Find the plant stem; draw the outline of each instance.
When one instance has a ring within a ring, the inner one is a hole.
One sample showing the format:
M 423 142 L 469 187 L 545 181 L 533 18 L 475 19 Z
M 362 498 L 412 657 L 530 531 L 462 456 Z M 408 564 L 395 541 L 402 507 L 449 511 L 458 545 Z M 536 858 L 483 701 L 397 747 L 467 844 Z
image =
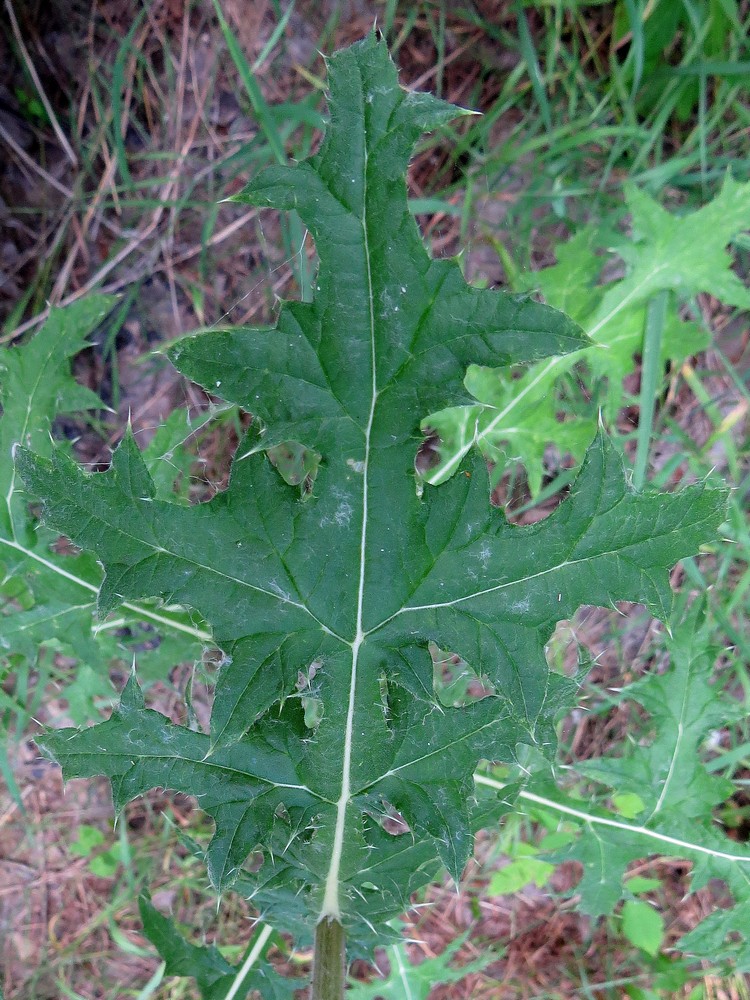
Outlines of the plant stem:
M 636 455 L 633 476 L 633 484 L 639 492 L 645 484 L 657 394 L 663 375 L 663 368 L 661 360 L 661 351 L 669 301 L 669 290 L 661 290 L 650 299 L 647 308 L 643 346 L 639 420 Z
M 325 917 L 316 925 L 311 1000 L 344 1000 L 344 996 L 346 969 L 345 934 L 343 927 L 338 921 Z

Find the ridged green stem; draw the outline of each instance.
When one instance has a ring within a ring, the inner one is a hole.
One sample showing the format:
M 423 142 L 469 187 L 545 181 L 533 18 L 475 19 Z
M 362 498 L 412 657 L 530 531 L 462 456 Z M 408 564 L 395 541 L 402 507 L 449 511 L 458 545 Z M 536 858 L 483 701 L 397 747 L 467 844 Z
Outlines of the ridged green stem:
M 341 924 L 335 920 L 325 918 L 317 924 L 315 936 L 313 975 L 311 1000 L 344 1000 L 346 973 L 345 933 Z

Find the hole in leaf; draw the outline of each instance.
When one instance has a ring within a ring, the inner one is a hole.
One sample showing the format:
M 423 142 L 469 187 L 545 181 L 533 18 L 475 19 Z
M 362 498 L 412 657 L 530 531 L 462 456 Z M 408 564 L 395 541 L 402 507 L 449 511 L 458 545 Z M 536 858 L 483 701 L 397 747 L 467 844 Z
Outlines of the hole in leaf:
M 305 672 L 299 670 L 296 686 L 300 694 L 300 699 L 304 714 L 304 723 L 307 729 L 316 729 L 323 717 L 324 711 L 323 701 L 317 695 L 317 686 L 313 683 L 322 664 L 318 661 L 313 661 Z
M 264 862 L 265 858 L 263 851 L 256 847 L 248 856 L 243 866 L 243 869 L 248 872 L 254 874 L 260 870 Z
M 480 677 L 458 654 L 442 650 L 436 644 L 431 642 L 429 648 L 433 663 L 433 682 L 434 690 L 441 704 L 446 707 L 463 707 L 495 694 L 495 689 L 486 677 Z
M 283 802 L 277 805 L 274 811 L 274 816 L 282 821 L 287 824 L 290 824 L 290 819 L 289 814 L 286 807 Z
M 411 833 L 411 829 L 404 817 L 388 800 L 380 799 L 377 805 L 373 804 L 365 810 L 377 824 L 387 833 L 392 836 L 400 836 Z
M 750 842 L 750 798 L 743 789 L 738 789 L 732 796 L 717 807 L 715 815 L 728 837 L 740 843 Z M 744 781 L 746 774 L 744 768 L 741 776 Z
M 309 729 L 316 729 L 323 717 L 324 711 L 323 703 L 319 698 L 303 697 L 301 700 L 304 712 L 304 720 L 305 726 Z
M 321 456 L 314 451 L 295 441 L 288 441 L 272 447 L 267 450 L 268 458 L 288 485 L 301 487 L 303 495 L 310 495 L 319 468 Z
M 434 429 L 430 427 L 426 427 L 422 430 L 425 436 L 419 447 L 415 460 L 415 467 L 416 471 L 420 477 L 426 477 L 429 472 L 440 464 L 441 459 L 440 450 L 442 442 L 438 432 Z

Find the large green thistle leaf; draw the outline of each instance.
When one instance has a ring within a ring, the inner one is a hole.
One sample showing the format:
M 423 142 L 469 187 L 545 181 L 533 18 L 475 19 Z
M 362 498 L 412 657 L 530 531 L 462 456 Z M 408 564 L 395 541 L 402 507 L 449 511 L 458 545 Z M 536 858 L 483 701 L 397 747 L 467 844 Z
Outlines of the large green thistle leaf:
M 102 614 L 124 600 L 154 596 L 198 610 L 226 658 L 218 681 L 210 735 L 187 730 L 146 709 L 134 676 L 110 720 L 92 728 L 47 734 L 42 743 L 70 776 L 109 774 L 118 805 L 156 785 L 193 793 L 217 826 L 206 860 L 219 888 L 237 882 L 279 926 L 297 928 L 325 917 L 340 919 L 359 943 L 407 904 L 409 894 L 444 864 L 456 879 L 471 851 L 473 831 L 492 814 L 476 811 L 472 774 L 479 759 L 513 759 L 520 743 L 554 754 L 554 718 L 572 696 L 573 684 L 548 670 L 543 649 L 557 622 L 583 604 L 638 599 L 662 617 L 671 605 L 668 568 L 713 535 L 724 505 L 724 494 L 698 486 L 673 496 L 632 493 L 614 448 L 598 437 L 567 500 L 544 523 L 514 528 L 490 505 L 486 466 L 472 453 L 449 483 L 419 495 L 414 468 L 421 417 L 466 400 L 463 379 L 469 364 L 510 365 L 580 349 L 587 341 L 571 320 L 527 298 L 468 288 L 455 261 L 430 260 L 406 207 L 405 170 L 418 136 L 463 112 L 431 97 L 402 91 L 385 47 L 372 36 L 329 60 L 330 124 L 320 153 L 296 167 L 270 167 L 240 195 L 246 202 L 298 212 L 315 237 L 320 263 L 314 303 L 284 303 L 275 329 L 214 332 L 180 342 L 171 355 L 181 372 L 257 417 L 236 455 L 229 488 L 210 502 L 187 507 L 160 500 L 132 437 L 124 440 L 107 472 L 89 477 L 62 453 L 48 461 L 24 452 L 18 466 L 30 490 L 44 498 L 47 521 L 96 553 L 107 573 L 99 598 Z M 434 689 L 429 643 L 458 653 L 492 685 L 492 694 L 462 708 L 443 707 Z M 264 862 L 252 872 L 242 868 L 249 853 L 260 849 Z M 400 837 L 382 818 L 402 816 Z

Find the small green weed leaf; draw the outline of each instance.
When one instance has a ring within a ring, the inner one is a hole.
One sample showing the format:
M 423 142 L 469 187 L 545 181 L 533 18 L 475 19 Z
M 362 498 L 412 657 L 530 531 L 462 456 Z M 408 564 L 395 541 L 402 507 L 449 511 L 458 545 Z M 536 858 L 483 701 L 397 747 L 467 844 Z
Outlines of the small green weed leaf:
M 547 852 L 556 850 L 570 843 L 574 837 L 574 833 L 570 830 L 557 830 L 557 831 L 547 834 L 539 841 L 537 852 Z
M 170 655 L 172 664 L 193 657 L 199 649 L 195 640 L 204 635 L 185 612 L 130 608 L 116 621 L 95 625 L 93 619 L 103 571 L 91 555 L 67 551 L 58 544 L 58 533 L 39 526 L 30 514 L 29 497 L 23 493 L 11 458 L 14 448 L 24 445 L 45 456 L 55 451 L 51 434 L 54 419 L 61 415 L 104 406 L 95 394 L 75 381 L 71 373 L 71 358 L 88 345 L 87 337 L 104 320 L 116 301 L 112 297 L 93 296 L 65 309 L 52 309 L 46 323 L 29 342 L 0 351 L 0 590 L 0 657 L 22 656 L 24 662 L 15 664 L 16 673 L 23 675 L 47 647 L 72 653 L 81 662 L 70 686 L 59 693 L 69 699 L 69 713 L 74 722 L 83 724 L 94 716 L 97 699 L 111 700 L 114 696 L 105 665 L 115 659 L 132 659 L 133 646 L 140 652 L 145 667 Z M 159 471 L 172 467 L 163 462 Z
M 612 801 L 615 808 L 621 815 L 629 819 L 633 819 L 645 810 L 645 805 L 640 795 L 634 792 L 626 792 L 622 793 L 615 793 L 612 797 Z
M 626 902 L 622 909 L 622 931 L 625 937 L 636 947 L 641 949 L 653 957 L 657 955 L 662 945 L 664 933 L 664 922 L 659 912 L 646 902 L 636 900 Z
M 528 857 L 515 860 L 493 874 L 487 889 L 489 896 L 513 894 L 527 885 L 533 884 L 539 887 L 545 885 L 555 869 L 555 865 L 534 857 Z
M 539 289 L 548 303 L 569 313 L 595 342 L 584 349 L 533 366 L 520 377 L 508 368 L 491 371 L 469 368 L 465 386 L 476 402 L 443 409 L 422 419 L 422 428 L 430 437 L 430 462 L 422 471 L 428 483 L 441 483 L 454 474 L 466 452 L 476 443 L 495 467 L 498 478 L 509 465 L 520 462 L 527 471 L 530 493 L 535 496 L 541 488 L 545 448 L 554 442 L 559 452 L 580 460 L 594 430 L 593 417 L 570 404 L 561 405 L 560 378 L 576 364 L 584 364 L 601 388 L 600 404 L 607 419 L 613 420 L 623 401 L 623 379 L 635 369 L 635 357 L 642 352 L 645 317 L 649 299 L 662 290 L 674 290 L 677 304 L 704 290 L 727 304 L 750 309 L 750 292 L 731 269 L 732 259 L 725 247 L 750 224 L 750 185 L 727 177 L 720 194 L 705 207 L 681 217 L 666 211 L 646 193 L 630 184 L 625 193 L 632 220 L 632 236 L 626 240 L 608 227 L 586 226 L 557 250 L 557 264 L 523 277 L 523 290 Z M 676 364 L 707 347 L 708 332 L 695 322 L 683 319 L 675 307 L 667 315 L 661 350 L 663 364 Z M 602 253 L 604 247 L 615 251 L 626 264 L 626 276 L 602 285 L 601 279 L 607 259 Z
M 105 842 L 106 838 L 99 828 L 85 824 L 78 827 L 76 842 L 72 842 L 69 848 L 72 853 L 80 857 L 90 858 L 88 865 L 90 871 L 96 876 L 106 878 L 114 875 L 122 862 L 122 853 L 120 844 L 116 843 L 107 850 L 96 852 Z
M 463 945 L 469 934 L 463 934 L 450 943 L 440 955 L 425 959 L 418 964 L 411 964 L 403 942 L 392 945 L 385 949 L 390 969 L 387 977 L 367 984 L 351 981 L 346 996 L 352 1000 L 402 1000 L 406 997 L 416 1000 L 426 1000 L 436 986 L 458 982 L 473 973 L 481 972 L 500 958 L 499 954 L 488 954 L 465 965 L 458 967 L 451 966 L 450 962 Z
M 625 886 L 629 892 L 635 894 L 655 891 L 662 887 L 662 881 L 659 879 L 643 877 L 644 876 L 633 876 L 631 877 L 626 877 Z
M 185 939 L 170 918 L 166 917 L 154 906 L 149 897 L 144 895 L 139 898 L 139 907 L 144 933 L 166 964 L 165 972 L 167 976 L 194 977 L 202 1000 L 224 1000 L 235 985 L 242 971 L 240 966 L 234 966 L 226 960 L 215 946 L 195 945 Z M 254 991 L 258 991 L 264 1000 L 293 1000 L 296 990 L 305 984 L 300 979 L 287 979 L 277 974 L 267 961 L 262 959 L 246 969 L 238 990 L 231 995 L 242 1000 Z
M 107 878 L 113 877 L 116 873 L 122 862 L 121 852 L 117 844 L 114 847 L 91 858 L 88 864 L 89 870 L 98 877 Z
M 229 487 L 208 502 L 187 507 L 160 498 L 132 436 L 126 435 L 107 472 L 88 476 L 64 452 L 47 459 L 19 451 L 19 469 L 30 491 L 43 498 L 46 520 L 98 556 L 107 571 L 99 596 L 100 613 L 148 596 L 196 610 L 208 624 L 226 659 L 218 678 L 210 734 L 190 731 L 147 709 L 134 676 L 111 719 L 87 730 L 50 732 L 41 741 L 70 777 L 106 773 L 118 805 L 154 786 L 193 793 L 216 825 L 206 859 L 215 886 L 236 884 L 282 927 L 295 929 L 329 917 L 343 920 L 355 950 L 362 949 L 441 863 L 458 879 L 471 850 L 473 833 L 491 814 L 474 799 L 473 771 L 480 759 L 513 761 L 521 744 L 551 758 L 555 745 L 554 720 L 574 695 L 574 682 L 549 671 L 543 650 L 557 623 L 581 605 L 641 600 L 661 618 L 671 609 L 668 568 L 713 535 L 724 514 L 725 494 L 699 485 L 675 495 L 632 492 L 614 446 L 598 436 L 566 501 L 545 521 L 519 529 L 490 504 L 486 466 L 481 454 L 467 455 L 457 475 L 438 488 L 416 489 L 414 465 L 422 417 L 463 400 L 467 366 L 506 366 L 579 349 L 587 343 L 575 324 L 531 299 L 467 287 L 455 261 L 430 260 L 406 204 L 405 170 L 419 135 L 462 113 L 428 95 L 402 91 L 385 46 L 372 36 L 329 60 L 330 124 L 319 154 L 295 167 L 268 167 L 240 196 L 250 203 L 297 211 L 315 238 L 320 262 L 313 303 L 283 303 L 275 329 L 212 332 L 184 340 L 170 354 L 181 371 L 256 417 L 235 456 Z M 491 684 L 491 694 L 464 706 L 444 707 L 435 692 L 431 644 L 460 656 Z M 321 456 L 311 493 L 288 485 L 266 453 L 290 440 Z M 323 707 L 306 723 L 303 698 L 316 698 Z M 373 816 L 395 818 L 391 832 Z
M 80 825 L 77 831 L 77 839 L 70 844 L 70 851 L 74 854 L 80 857 L 87 857 L 92 853 L 94 849 L 102 845 L 105 841 L 104 835 L 99 828 L 88 825 Z
M 701 602 L 696 602 L 665 640 L 671 667 L 664 673 L 650 673 L 625 689 L 621 698 L 637 702 L 648 714 L 652 739 L 628 741 L 624 756 L 586 761 L 575 766 L 584 777 L 617 789 L 619 794 L 637 794 L 645 807 L 633 820 L 609 814 L 554 792 L 564 813 L 584 819 L 580 835 L 569 847 L 554 854 L 553 861 L 575 859 L 583 865 L 583 876 L 574 891 L 580 895 L 583 910 L 593 915 L 610 914 L 632 884 L 623 877 L 628 863 L 658 852 L 692 861 L 691 891 L 703 887 L 711 878 L 722 879 L 736 900 L 734 908 L 718 910 L 677 943 L 685 952 L 716 961 L 727 959 L 750 971 L 750 938 L 734 939 L 750 911 L 750 849 L 726 836 L 715 823 L 712 810 L 734 792 L 732 783 L 708 771 L 701 758 L 701 747 L 708 733 L 742 716 L 742 706 L 722 697 L 712 676 L 715 652 L 710 643 L 711 627 L 705 619 Z

